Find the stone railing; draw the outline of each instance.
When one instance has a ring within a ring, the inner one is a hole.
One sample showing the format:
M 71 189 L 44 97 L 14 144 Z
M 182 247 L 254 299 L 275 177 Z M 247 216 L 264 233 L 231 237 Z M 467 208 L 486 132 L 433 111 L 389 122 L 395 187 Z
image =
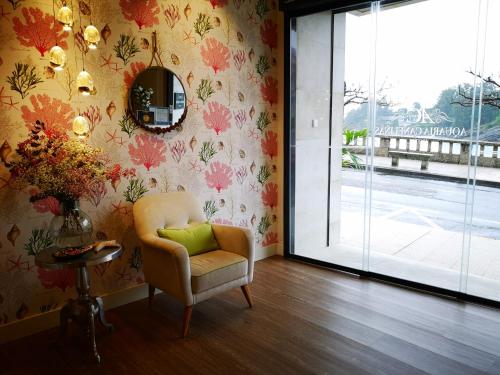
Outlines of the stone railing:
M 446 138 L 435 139 L 419 138 L 407 136 L 380 136 L 374 138 L 374 152 L 375 156 L 389 157 L 389 150 L 432 153 L 430 161 L 435 162 L 459 164 L 468 164 L 470 144 L 469 140 L 459 139 L 444 139 Z M 500 168 L 500 142 L 479 141 L 477 145 L 473 143 L 471 153 L 474 158 L 477 154 L 477 166 Z M 371 146 L 370 142 L 371 138 L 358 138 L 355 143 L 348 146 L 352 152 L 360 154 L 365 153 L 365 146 Z

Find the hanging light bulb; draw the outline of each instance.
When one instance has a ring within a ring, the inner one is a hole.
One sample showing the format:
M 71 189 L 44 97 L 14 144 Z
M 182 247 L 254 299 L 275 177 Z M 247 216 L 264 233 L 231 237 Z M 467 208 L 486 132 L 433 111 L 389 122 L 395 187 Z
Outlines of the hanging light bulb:
M 88 134 L 90 129 L 89 124 L 86 118 L 80 115 L 78 115 L 73 121 L 72 125 L 72 129 L 74 133 L 80 137 L 84 137 Z
M 49 52 L 49 57 L 50 65 L 54 70 L 58 71 L 62 71 L 66 63 L 66 55 L 63 49 L 57 45 L 54 45 Z
M 77 86 L 79 91 L 82 95 L 89 95 L 93 92 L 95 91 L 95 90 L 92 77 L 87 71 L 83 70 L 78 74 L 78 75 L 76 79 Z
M 98 30 L 95 26 L 91 25 L 88 25 L 84 31 L 84 40 L 87 42 L 89 49 L 96 49 L 97 45 L 100 40 L 100 34 Z
M 57 19 L 62 25 L 63 23 L 63 30 L 67 31 L 71 31 L 71 30 L 73 23 L 73 17 L 72 10 L 68 7 L 67 6 L 65 2 L 63 0 L 63 5 L 59 10 L 57 14 Z

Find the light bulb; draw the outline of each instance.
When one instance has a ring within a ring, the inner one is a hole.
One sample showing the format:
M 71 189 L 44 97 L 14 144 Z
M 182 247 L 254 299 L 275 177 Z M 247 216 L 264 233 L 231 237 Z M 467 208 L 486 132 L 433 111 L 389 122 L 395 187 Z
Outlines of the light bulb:
M 84 70 L 82 70 L 78 75 L 76 79 L 77 88 L 81 94 L 86 96 L 91 94 L 94 90 L 94 86 L 92 77 L 89 73 Z
M 90 129 L 88 122 L 86 118 L 80 115 L 78 115 L 73 121 L 72 128 L 73 132 L 77 135 L 81 137 L 87 135 Z
M 54 45 L 49 52 L 49 56 L 50 66 L 56 71 L 62 71 L 66 63 L 66 55 L 63 49 L 57 45 Z
M 100 40 L 100 34 L 98 30 L 95 26 L 91 25 L 88 25 L 84 31 L 84 40 L 87 42 L 89 49 L 96 49 L 97 45 Z

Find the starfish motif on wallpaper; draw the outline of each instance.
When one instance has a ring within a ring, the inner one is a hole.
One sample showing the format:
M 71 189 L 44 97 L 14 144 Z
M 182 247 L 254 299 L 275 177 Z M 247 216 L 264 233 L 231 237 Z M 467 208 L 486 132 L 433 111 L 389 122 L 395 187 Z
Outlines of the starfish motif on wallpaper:
M 259 193 L 260 190 L 258 185 L 254 183 L 250 183 L 249 186 L 250 184 L 250 190 L 251 192 L 255 192 Z
M 258 21 L 257 21 L 255 16 L 254 11 L 250 11 L 252 12 L 247 12 L 248 15 L 247 20 L 247 21 L 252 23 L 256 25 L 257 23 L 258 25 Z
M 115 133 L 117 133 L 117 130 L 115 128 L 112 134 L 110 131 L 106 131 L 108 138 L 106 141 L 106 143 L 112 142 L 116 144 L 119 144 L 120 146 L 124 144 L 124 141 L 122 136 L 119 136 Z
M 200 110 L 199 109 L 199 104 L 195 101 L 195 97 L 193 95 L 191 99 L 187 98 L 187 105 L 189 108 L 193 108 L 196 111 Z
M 8 271 L 18 270 L 23 271 L 30 271 L 31 267 L 29 261 L 23 261 L 22 259 L 22 255 L 19 255 L 16 260 L 16 258 L 12 256 L 8 257 L 7 262 L 8 260 L 9 266 Z
M 11 109 L 13 108 L 16 109 L 15 105 L 19 103 L 13 101 L 13 97 L 9 95 L 4 95 L 4 92 L 5 88 L 3 85 L 0 89 L 0 107 L 7 106 Z
M 258 78 L 256 77 L 254 72 L 252 71 L 248 71 L 247 76 L 247 80 L 253 83 L 254 84 L 258 84 Z
M 111 264 L 111 262 L 107 262 L 105 263 L 99 264 L 94 267 L 94 272 L 101 277 L 105 274 Z
M 252 139 L 257 140 L 259 139 L 259 135 L 256 129 L 255 128 L 251 128 L 253 129 L 248 130 L 248 137 Z
M 192 30 L 188 30 L 190 31 L 184 31 L 184 34 L 183 41 L 187 41 L 195 45 L 197 44 L 196 37 L 192 35 Z
M 117 213 L 122 215 L 126 215 L 129 213 L 129 209 L 125 206 L 122 205 L 122 201 L 120 200 L 117 204 L 113 203 L 112 204 L 113 209 L 112 213 L 114 214 Z
M 193 171 L 197 173 L 201 173 L 202 171 L 202 167 L 199 165 L 198 160 L 193 160 L 195 161 L 189 161 L 189 165 L 190 165 L 188 169 L 189 171 Z
M 116 72 L 119 72 L 122 68 L 119 67 L 117 62 L 112 61 L 112 55 L 110 54 L 108 58 L 105 57 L 101 55 L 100 57 L 103 61 L 103 64 L 100 65 L 100 67 L 104 67 L 106 66 L 110 69 Z
M 115 275 L 116 275 L 118 280 L 120 280 L 133 281 L 134 279 L 131 273 L 126 271 L 122 269 L 123 270 L 115 271 Z

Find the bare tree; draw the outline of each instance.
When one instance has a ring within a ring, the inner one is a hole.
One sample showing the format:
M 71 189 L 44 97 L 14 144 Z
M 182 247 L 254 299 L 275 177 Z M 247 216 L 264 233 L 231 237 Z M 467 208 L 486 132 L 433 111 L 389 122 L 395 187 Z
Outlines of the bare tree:
M 347 86 L 346 82 L 344 82 L 344 106 L 351 104 L 363 104 L 368 102 L 368 95 L 367 91 L 361 85 L 355 86 Z M 389 106 L 393 104 L 388 97 L 386 91 L 391 87 L 384 81 L 380 87 L 376 92 L 377 104 L 381 106 Z
M 483 105 L 487 105 L 496 108 L 500 109 L 500 83 L 491 76 L 485 77 L 480 74 L 476 73 L 470 70 L 466 72 L 482 80 L 483 88 L 483 93 L 481 101 Z M 474 91 L 475 87 L 468 84 L 458 86 L 458 89 L 451 104 L 457 104 L 466 107 L 470 107 L 474 105 L 478 105 L 480 100 L 479 95 L 474 96 Z

